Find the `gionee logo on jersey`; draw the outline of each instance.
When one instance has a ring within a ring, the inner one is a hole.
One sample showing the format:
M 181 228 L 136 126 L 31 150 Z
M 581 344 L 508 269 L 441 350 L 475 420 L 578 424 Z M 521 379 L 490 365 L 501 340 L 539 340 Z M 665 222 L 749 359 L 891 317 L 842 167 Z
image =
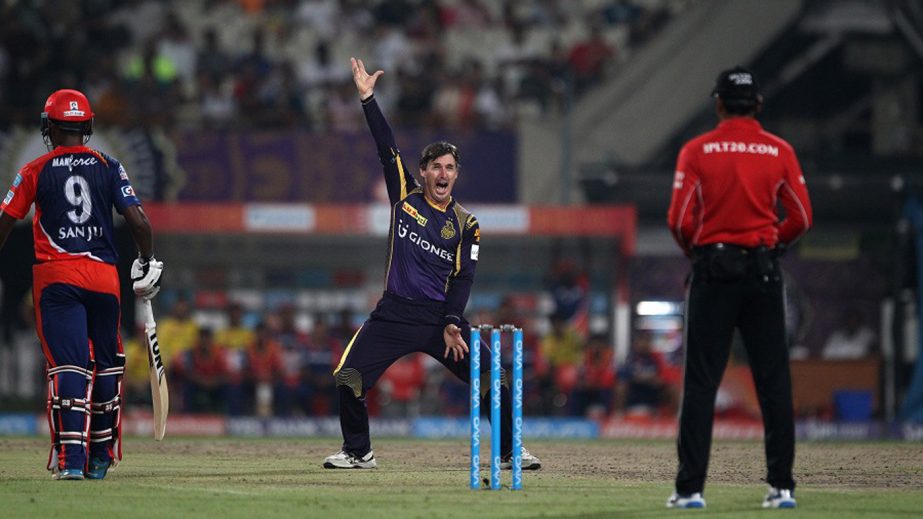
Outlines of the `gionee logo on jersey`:
M 52 167 L 66 167 L 70 168 L 80 166 L 88 166 L 97 164 L 98 162 L 96 158 L 91 156 L 87 157 L 76 158 L 73 156 L 67 156 L 65 157 L 57 157 L 52 160 Z
M 420 215 L 416 208 L 415 208 L 407 202 L 405 201 L 402 207 L 403 211 L 410 215 L 417 221 L 419 225 L 424 226 L 427 224 L 428 219 L 424 216 Z
M 438 247 L 428 241 L 415 231 L 410 231 L 408 226 L 402 220 L 398 222 L 397 231 L 398 237 L 402 239 L 409 239 L 410 242 L 418 246 L 425 251 L 430 253 L 450 263 L 454 263 L 454 253 Z

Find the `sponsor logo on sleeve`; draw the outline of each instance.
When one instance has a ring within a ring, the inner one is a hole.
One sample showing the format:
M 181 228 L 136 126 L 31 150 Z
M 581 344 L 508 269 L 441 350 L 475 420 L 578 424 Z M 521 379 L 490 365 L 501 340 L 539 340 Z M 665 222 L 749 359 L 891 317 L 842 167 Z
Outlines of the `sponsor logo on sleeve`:
M 7 194 L 3 201 L 3 205 L 7 205 L 11 202 L 15 195 L 14 191 L 10 190 Z
M 415 219 L 420 226 L 426 226 L 428 219 L 419 213 L 417 209 L 405 201 L 402 206 L 403 211 L 408 214 Z
M 127 185 L 129 186 L 122 186 L 121 190 L 123 197 L 127 198 L 134 197 L 135 193 L 132 187 L 133 186 Z
M 480 228 L 479 228 L 475 230 L 474 234 L 474 238 L 476 243 L 479 243 L 480 237 Z
M 471 252 L 470 257 L 472 261 L 478 261 L 479 251 L 479 246 L 478 244 L 474 244 L 471 248 Z
M 129 178 L 125 169 L 123 165 L 119 164 L 119 175 L 121 180 L 127 181 L 130 179 Z
M 17 174 L 14 179 L 12 185 L 13 188 L 18 187 L 21 183 L 23 179 L 22 175 L 21 174 Z
M 674 189 L 682 189 L 684 181 L 685 175 L 684 171 L 676 171 L 675 174 L 673 186 Z

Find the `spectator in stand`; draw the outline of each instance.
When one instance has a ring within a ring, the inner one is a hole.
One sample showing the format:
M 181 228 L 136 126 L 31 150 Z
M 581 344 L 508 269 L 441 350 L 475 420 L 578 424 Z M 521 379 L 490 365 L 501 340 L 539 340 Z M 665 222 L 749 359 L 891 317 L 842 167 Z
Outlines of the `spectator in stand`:
M 575 262 L 567 258 L 560 258 L 555 260 L 546 283 L 554 302 L 555 313 L 560 315 L 577 330 L 585 336 L 588 325 L 589 288 L 590 284 L 586 271 L 577 266 Z
M 237 112 L 236 100 L 231 89 L 223 87 L 219 80 L 210 74 L 201 74 L 199 78 L 198 94 L 199 104 L 199 116 L 204 128 L 229 128 Z
M 572 398 L 572 394 L 577 384 L 578 369 L 583 357 L 583 339 L 572 329 L 568 326 L 566 316 L 560 312 L 556 312 L 550 316 L 551 324 L 551 332 L 541 341 L 541 350 L 543 357 L 548 361 L 552 395 L 547 400 L 551 402 L 555 412 L 559 414 L 567 414 Z
M 475 84 L 476 88 L 474 103 L 474 109 L 476 117 L 475 121 L 478 127 L 493 130 L 509 125 L 512 112 L 507 109 L 500 95 L 502 84 L 501 79 L 492 80 L 488 78 L 481 72 Z M 478 62 L 477 68 L 480 72 L 483 66 Z
M 243 307 L 237 302 L 231 302 L 226 309 L 228 325 L 215 334 L 215 343 L 223 345 L 229 371 L 228 400 L 235 405 L 229 407 L 229 412 L 236 415 L 242 412 L 243 399 L 245 380 L 245 349 L 254 339 L 254 332 L 243 324 Z
M 645 41 L 672 15 L 669 6 L 642 10 L 633 2 L 568 2 L 560 0 L 505 1 L 499 8 L 484 0 L 389 0 L 370 3 L 357 0 L 250 0 L 194 2 L 181 6 L 180 0 L 145 0 L 121 3 L 112 10 L 103 2 L 11 2 L 0 10 L 0 88 L 0 124 L 27 124 L 32 115 L 20 107 L 34 105 L 37 92 L 48 91 L 47 84 L 80 84 L 89 80 L 87 70 L 95 70 L 107 56 L 128 56 L 130 67 L 122 82 L 125 91 L 137 91 L 132 106 L 140 115 L 129 119 L 139 125 L 172 125 L 175 121 L 171 114 L 179 110 L 183 121 L 223 127 L 230 112 L 224 89 L 236 84 L 240 103 L 247 104 L 249 94 L 263 102 L 242 108 L 240 114 L 259 127 L 287 127 L 294 124 L 279 96 L 260 93 L 264 79 L 276 75 L 281 86 L 289 76 L 283 64 L 299 65 L 305 50 L 318 41 L 330 42 L 334 49 L 350 48 L 371 40 L 379 64 L 392 71 L 409 70 L 415 77 L 431 71 L 420 59 L 420 53 L 441 52 L 453 63 L 466 59 L 458 48 L 444 48 L 446 29 L 469 35 L 480 29 L 507 29 L 514 42 L 499 46 L 491 63 L 481 63 L 490 74 L 483 83 L 494 86 L 501 77 L 500 94 L 505 106 L 514 101 L 527 69 L 546 65 L 551 58 L 547 49 L 530 48 L 526 43 L 526 29 L 568 35 L 591 20 L 610 26 L 628 27 L 631 43 Z M 199 100 L 199 88 L 209 87 L 211 92 L 206 98 L 211 116 L 200 122 L 189 118 L 181 103 Z M 253 50 L 242 59 L 230 58 L 249 43 L 240 38 L 240 30 L 253 31 Z M 324 99 L 312 103 L 311 118 L 315 122 L 324 111 Z M 383 83 L 378 101 L 392 103 L 384 94 L 396 85 Z M 71 35 L 59 27 L 82 27 L 84 31 Z M 249 81 L 258 84 L 254 92 L 244 88 Z M 204 29 L 192 39 L 188 31 Z M 315 94 L 324 95 L 330 89 L 322 87 Z M 244 82 L 230 81 L 231 77 L 249 79 Z M 181 18 L 193 13 L 195 22 Z M 484 123 L 497 124 L 496 119 L 488 118 Z
M 199 330 L 195 346 L 183 356 L 177 366 L 184 376 L 183 392 L 186 411 L 197 413 L 211 413 L 226 412 L 229 404 L 234 408 L 234 403 L 228 402 L 228 387 L 230 372 L 224 349 L 221 345 L 214 342 L 212 329 L 203 328 Z
M 422 390 L 426 381 L 426 371 L 422 354 L 417 353 L 400 358 L 396 361 L 385 371 L 378 385 L 379 398 L 382 414 L 389 417 L 405 417 L 418 415 Z
M 117 75 L 114 70 L 107 75 L 101 78 L 101 82 L 97 86 L 97 93 L 93 96 L 98 100 L 93 104 L 95 118 L 100 121 L 105 121 L 108 125 L 123 128 L 130 127 L 138 122 L 134 113 L 135 107 L 132 105 L 126 85 Z
M 123 398 L 126 405 L 144 404 L 151 405 L 151 390 L 149 374 L 149 366 L 147 350 L 145 343 L 143 328 L 134 334 L 124 332 L 120 335 L 123 339 L 123 348 L 126 360 L 125 373 L 123 380 Z
M 303 406 L 308 415 L 325 416 L 333 414 L 337 404 L 335 381 L 331 376 L 342 353 L 342 345 L 330 332 L 330 328 L 323 315 L 318 314 L 314 320 L 314 326 L 305 350 L 302 374 L 302 379 L 305 390 Z
M 409 0 L 383 0 L 376 5 L 373 9 L 374 16 L 378 24 L 388 26 L 401 27 L 407 24 L 413 16 L 415 9 Z
M 284 128 L 295 126 L 307 127 L 310 123 L 302 91 L 298 84 L 294 70 L 290 63 L 283 62 L 274 68 L 268 79 L 264 81 L 259 94 L 263 114 L 260 120 L 260 125 Z
M 538 58 L 538 52 L 527 42 L 527 31 L 525 26 L 517 23 L 511 27 L 509 34 L 509 41 L 501 45 L 496 49 L 494 58 L 503 79 L 503 87 L 502 96 L 506 99 L 513 99 L 517 97 L 520 84 L 529 64 Z
M 648 333 L 640 333 L 633 343 L 631 351 L 625 361 L 618 371 L 617 396 L 617 411 L 631 415 L 649 415 L 656 414 L 662 405 L 670 403 L 670 387 L 664 377 L 665 363 L 661 355 L 652 349 L 652 339 Z
M 399 94 L 396 105 L 401 115 L 400 123 L 409 126 L 419 126 L 428 125 L 433 122 L 433 104 L 434 94 L 437 90 L 436 79 L 442 75 L 443 71 L 441 62 L 436 62 L 425 66 L 426 73 L 416 74 L 402 70 L 397 70 L 397 79 L 399 87 Z M 354 106 L 354 96 L 350 96 L 349 100 Z
M 351 81 L 336 84 L 329 86 L 325 95 L 326 101 L 325 106 L 320 107 L 321 115 L 320 119 L 325 127 L 333 132 L 348 133 L 353 133 L 359 130 L 364 124 L 361 108 L 357 108 L 355 102 L 355 89 Z
M 593 335 L 587 342 L 575 397 L 574 412 L 578 415 L 605 416 L 612 411 L 615 388 L 616 374 L 612 348 L 604 335 Z
M 570 100 L 567 97 L 571 95 L 572 74 L 568 60 L 569 56 L 559 40 L 555 39 L 551 43 L 548 57 L 530 61 L 527 69 L 520 82 L 518 93 L 518 108 L 520 112 L 535 113 L 547 113 L 552 110 L 561 111 Z
M 376 33 L 373 37 L 374 53 L 375 60 L 385 70 L 398 70 L 402 69 L 413 70 L 417 68 L 415 64 L 416 48 L 401 28 L 388 25 L 382 25 L 377 28 Z M 383 87 L 388 86 L 387 93 L 393 89 L 384 82 L 375 92 L 380 95 L 379 90 L 384 91 Z
M 196 75 L 200 77 L 204 76 L 208 76 L 215 85 L 220 88 L 227 77 L 232 67 L 232 61 L 230 55 L 224 51 L 220 43 L 219 36 L 214 27 L 207 27 L 203 33 L 203 44 L 196 57 Z
M 184 297 L 180 297 L 174 304 L 169 315 L 158 322 L 157 330 L 161 355 L 165 364 L 168 368 L 184 353 L 192 349 L 196 342 L 199 332 L 199 326 L 193 318 L 191 303 Z
M 541 60 L 533 60 L 529 64 L 520 81 L 516 98 L 518 112 L 544 113 L 548 111 L 552 97 L 552 78 L 548 63 Z
M 261 27 L 256 27 L 251 36 L 252 42 L 250 51 L 239 58 L 234 68 L 237 78 L 234 87 L 234 96 L 239 109 L 239 113 L 244 122 L 254 125 L 260 125 L 266 117 L 266 104 L 263 96 L 265 84 L 273 70 L 273 64 L 266 53 L 266 41 L 265 30 Z
M 338 313 L 335 325 L 330 327 L 330 334 L 343 345 L 348 344 L 356 332 L 358 325 L 354 324 L 353 319 L 353 311 L 348 307 L 343 307 Z
M 338 25 L 343 17 L 339 0 L 300 0 L 295 11 L 295 17 L 296 21 L 302 24 L 313 33 L 318 35 L 321 40 L 325 40 L 333 38 L 337 36 Z
M 180 91 L 187 97 L 191 94 L 195 86 L 196 60 L 196 48 L 186 29 L 175 12 L 169 12 L 166 17 L 164 28 L 157 44 L 157 55 L 169 62 L 175 70 L 179 84 Z
M 616 55 L 614 47 L 605 39 L 599 26 L 594 24 L 591 29 L 589 38 L 576 44 L 570 52 L 569 61 L 574 74 L 575 88 L 577 94 L 583 93 L 590 87 L 600 82 L 607 68 L 613 61 Z
M 170 8 L 167 1 L 159 0 L 140 0 L 140 1 L 112 3 L 116 8 L 108 13 L 106 17 L 110 23 L 121 24 L 128 28 L 130 35 L 130 40 L 135 42 L 146 41 L 155 37 L 157 33 L 165 23 L 165 19 Z
M 467 59 L 462 65 L 460 70 L 453 72 L 450 79 L 442 83 L 435 95 L 434 106 L 443 125 L 451 127 L 460 127 L 467 128 L 472 126 L 476 121 L 477 116 L 475 103 L 482 74 L 482 70 L 477 60 Z
M 216 342 L 231 350 L 242 351 L 253 342 L 255 336 L 255 332 L 243 324 L 244 309 L 240 302 L 232 301 L 226 308 L 226 315 L 228 322 L 227 326 L 218 332 L 215 336 Z
M 295 307 L 290 303 L 282 304 L 277 315 L 267 314 L 267 325 L 274 340 L 280 345 L 283 364 L 283 374 L 282 378 L 285 388 L 275 406 L 277 415 L 286 416 L 292 415 L 296 408 L 305 403 L 306 387 L 302 377 L 306 354 L 310 340 L 309 336 L 297 326 L 296 319 L 297 315 Z
M 322 108 L 326 100 L 326 94 L 331 86 L 350 82 L 348 71 L 344 72 L 342 66 L 336 66 L 332 63 L 330 43 L 322 40 L 316 43 L 312 56 L 296 63 L 296 71 L 299 84 L 309 98 L 309 102 L 312 106 Z
M 164 126 L 172 123 L 177 103 L 180 93 L 178 87 L 176 70 L 173 64 L 166 57 L 159 55 L 153 42 L 148 42 L 144 46 L 140 54 L 130 61 L 127 76 L 129 83 L 129 96 L 136 115 L 143 125 Z
M 439 35 L 452 26 L 447 21 L 445 9 L 441 7 L 436 0 L 422 0 L 416 9 L 413 17 L 407 28 L 407 32 L 408 36 L 423 46 L 426 46 L 438 43 Z
M 280 345 L 272 337 L 265 323 L 261 323 L 256 326 L 254 337 L 245 350 L 245 395 L 256 416 L 265 417 L 273 415 L 274 411 L 274 401 L 278 401 L 280 393 L 285 390 L 284 377 L 284 369 Z
M 845 360 L 866 358 L 873 354 L 877 339 L 875 332 L 864 323 L 864 316 L 858 308 L 852 307 L 846 310 L 843 321 L 843 326 L 832 333 L 826 342 L 822 352 L 822 358 L 829 360 Z
M 446 7 L 442 9 L 442 16 L 444 25 L 448 27 L 454 27 L 462 29 L 480 29 L 492 23 L 492 15 L 489 9 L 483 4 L 481 0 L 461 0 L 452 6 Z

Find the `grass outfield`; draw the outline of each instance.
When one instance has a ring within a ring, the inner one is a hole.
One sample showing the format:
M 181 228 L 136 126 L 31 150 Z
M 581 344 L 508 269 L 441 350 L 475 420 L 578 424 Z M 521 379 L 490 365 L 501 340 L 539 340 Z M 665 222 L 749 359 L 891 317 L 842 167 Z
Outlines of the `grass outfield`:
M 103 481 L 52 481 L 43 466 L 47 455 L 47 440 L 37 438 L 0 439 L 0 516 L 7 517 L 161 517 L 374 517 L 652 517 L 703 512 L 665 510 L 664 503 L 669 494 L 675 463 L 672 441 L 530 441 L 528 447 L 546 463 L 542 470 L 525 474 L 523 492 L 467 490 L 467 444 L 464 440 L 440 441 L 377 439 L 374 445 L 379 464 L 378 470 L 324 470 L 321 459 L 338 447 L 337 439 L 168 439 L 161 443 L 139 438 L 126 439 L 124 462 Z M 792 511 L 766 511 L 759 508 L 764 493 L 762 447 L 758 442 L 717 442 L 714 447 L 709 482 L 706 490 L 707 514 L 729 517 L 765 517 L 771 513 L 804 517 L 919 517 L 923 508 L 923 447 L 914 443 L 799 443 L 796 464 L 799 509 Z M 509 472 L 504 472 L 504 485 L 509 483 Z

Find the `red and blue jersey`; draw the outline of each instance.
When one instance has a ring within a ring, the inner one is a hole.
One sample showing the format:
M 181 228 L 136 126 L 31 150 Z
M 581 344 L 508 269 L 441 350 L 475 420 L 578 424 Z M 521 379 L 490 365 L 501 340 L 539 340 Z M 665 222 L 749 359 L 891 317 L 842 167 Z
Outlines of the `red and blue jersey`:
M 16 176 L 0 207 L 0 211 L 19 219 L 25 218 L 34 201 L 33 229 L 36 261 L 43 262 L 84 258 L 114 265 L 117 261 L 117 254 L 113 238 L 113 206 L 121 215 L 126 208 L 141 204 L 134 192 L 124 168 L 115 158 L 84 146 L 59 146 L 52 151 L 25 165 Z

